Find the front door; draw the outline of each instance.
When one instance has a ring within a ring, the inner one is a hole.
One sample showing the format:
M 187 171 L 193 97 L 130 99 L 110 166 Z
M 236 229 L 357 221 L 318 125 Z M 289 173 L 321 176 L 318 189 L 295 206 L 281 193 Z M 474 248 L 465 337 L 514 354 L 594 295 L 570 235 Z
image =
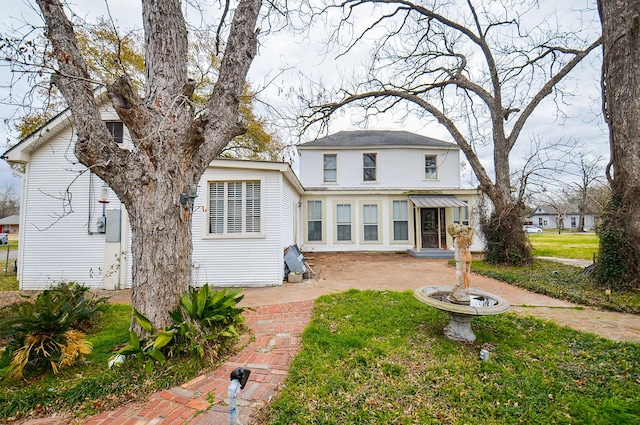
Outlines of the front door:
M 421 222 L 422 244 L 422 248 L 438 248 L 438 237 L 439 233 L 438 222 L 438 208 L 421 208 Z

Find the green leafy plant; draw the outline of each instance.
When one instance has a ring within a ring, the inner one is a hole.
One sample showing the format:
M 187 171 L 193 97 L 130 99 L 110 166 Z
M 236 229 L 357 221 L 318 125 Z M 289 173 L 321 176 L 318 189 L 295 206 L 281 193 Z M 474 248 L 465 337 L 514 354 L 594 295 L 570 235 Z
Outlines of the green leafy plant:
M 186 353 L 201 359 L 209 355 L 211 361 L 217 359 L 221 353 L 225 351 L 227 343 L 239 336 L 238 327 L 245 322 L 242 313 L 246 308 L 236 306 L 243 298 L 239 289 L 212 291 L 208 284 L 198 288 L 192 288 L 180 297 L 180 308 L 169 313 L 174 324 L 161 331 L 155 332 L 151 322 L 141 313 L 134 309 L 134 315 L 136 322 L 152 336 L 146 340 L 141 340 L 134 331 L 130 331 L 130 342 L 112 356 L 112 362 L 122 360 L 122 356 L 132 356 L 143 359 L 147 371 L 151 371 L 156 362 L 161 364 L 165 362 L 167 357 L 176 357 Z
M 69 366 L 91 352 L 91 345 L 82 330 L 88 328 L 97 315 L 104 307 L 105 298 L 97 299 L 87 296 L 88 288 L 73 282 L 61 284 L 40 293 L 34 298 L 25 295 L 24 300 L 4 307 L 0 315 L 0 336 L 6 343 L 0 362 L 0 366 L 9 370 L 8 377 L 21 378 L 26 370 L 40 370 L 50 368 L 56 375 L 62 367 Z

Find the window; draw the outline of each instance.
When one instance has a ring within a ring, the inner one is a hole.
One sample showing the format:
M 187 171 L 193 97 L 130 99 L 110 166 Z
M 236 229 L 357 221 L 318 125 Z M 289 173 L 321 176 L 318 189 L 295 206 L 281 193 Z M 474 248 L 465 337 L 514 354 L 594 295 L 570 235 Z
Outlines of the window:
M 408 241 L 409 237 L 408 205 L 408 201 L 404 200 L 393 200 L 393 241 Z
M 576 228 L 577 226 L 577 222 L 576 217 L 571 217 L 571 226 L 572 228 Z
M 425 179 L 436 179 L 437 177 L 436 156 L 429 155 L 425 155 Z
M 209 234 L 259 234 L 261 230 L 261 181 L 235 181 L 233 182 L 209 182 Z
M 117 144 L 123 144 L 124 132 L 124 127 L 122 122 L 116 121 L 107 121 L 105 123 L 109 132 L 113 137 Z
M 469 225 L 469 220 L 468 207 L 457 207 L 459 208 L 452 208 L 453 222 L 456 223 L 465 225 Z M 468 202 L 466 201 L 462 201 L 466 203 Z
M 324 182 L 337 182 L 337 154 L 324 154 Z
M 307 227 L 308 229 L 307 240 L 311 242 L 316 241 L 322 241 L 322 201 L 318 200 L 308 200 L 307 203 Z
M 363 156 L 363 181 L 376 181 L 376 153 L 364 153 Z
M 336 233 L 336 241 L 352 241 L 351 220 L 351 204 L 337 204 L 336 209 L 336 222 L 337 226 Z
M 378 204 L 363 204 L 363 235 L 364 241 L 378 241 Z

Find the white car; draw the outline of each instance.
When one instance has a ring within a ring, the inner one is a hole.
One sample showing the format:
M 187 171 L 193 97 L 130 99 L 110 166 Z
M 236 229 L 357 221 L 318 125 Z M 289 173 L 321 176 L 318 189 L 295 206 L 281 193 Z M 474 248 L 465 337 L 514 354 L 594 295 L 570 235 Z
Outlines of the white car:
M 526 233 L 535 233 L 539 234 L 544 232 L 543 231 L 541 228 L 531 225 L 524 225 L 523 227 L 523 231 Z

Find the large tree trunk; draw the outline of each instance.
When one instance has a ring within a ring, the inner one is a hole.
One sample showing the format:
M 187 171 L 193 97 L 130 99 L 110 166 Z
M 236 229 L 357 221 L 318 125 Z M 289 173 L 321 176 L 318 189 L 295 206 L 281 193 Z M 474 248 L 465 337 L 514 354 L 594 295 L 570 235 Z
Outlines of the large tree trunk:
M 187 66 L 188 48 L 186 27 L 179 0 L 152 0 L 143 2 L 143 20 L 145 32 L 147 78 L 144 98 L 137 93 L 125 75 L 107 89 L 111 103 L 130 133 L 134 147 L 130 150 L 119 148 L 102 121 L 85 63 L 78 47 L 72 24 L 66 16 L 59 0 L 37 0 L 46 24 L 46 34 L 51 42 L 59 68 L 52 80 L 64 95 L 73 115 L 77 137 L 75 153 L 80 162 L 90 168 L 113 189 L 127 209 L 132 231 L 133 276 L 132 305 L 149 319 L 157 330 L 170 323 L 168 312 L 177 308 L 180 296 L 191 282 L 192 239 L 190 205 L 181 204 L 181 194 L 186 192 L 189 186 L 197 183 L 209 164 L 234 136 L 244 133 L 244 128 L 237 123 L 239 102 L 249 67 L 256 52 L 257 35 L 255 28 L 262 0 L 240 0 L 235 10 L 216 82 L 205 110 L 196 118 L 190 101 L 194 88 L 193 81 L 188 78 Z M 140 333 L 142 329 L 132 320 L 133 328 Z
M 638 260 L 640 256 L 640 76 L 640 3 L 636 0 L 599 0 L 598 4 L 603 31 L 603 111 L 610 130 L 611 157 L 607 172 L 612 191 L 612 199 L 605 212 L 600 233 L 600 250 L 598 272 L 599 279 L 602 284 L 611 287 L 630 286 L 640 288 L 640 273 Z

